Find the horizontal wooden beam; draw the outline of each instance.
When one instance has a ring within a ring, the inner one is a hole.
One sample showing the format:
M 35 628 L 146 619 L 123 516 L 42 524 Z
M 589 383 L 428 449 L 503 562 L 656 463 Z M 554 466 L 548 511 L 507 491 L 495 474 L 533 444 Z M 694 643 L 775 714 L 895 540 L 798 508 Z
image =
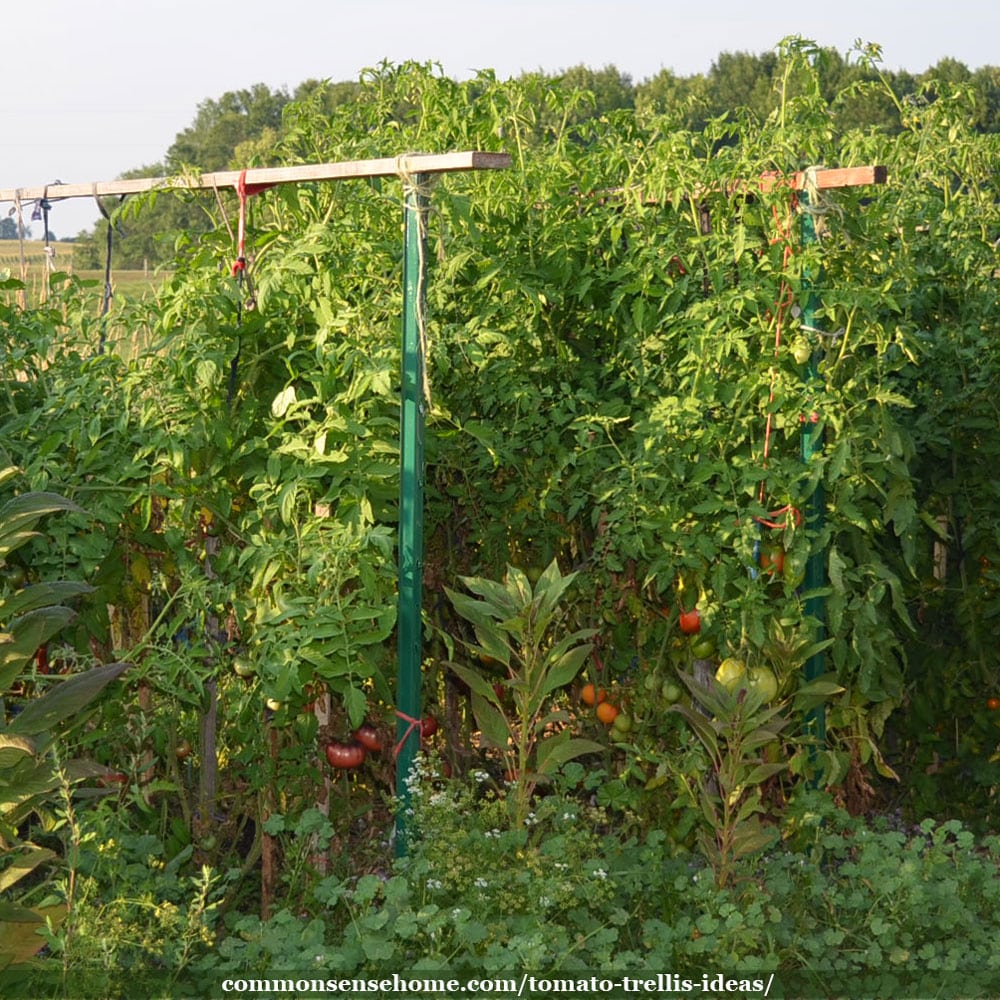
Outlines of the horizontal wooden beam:
M 790 187 L 795 190 L 804 190 L 814 182 L 816 189 L 830 189 L 883 184 L 887 183 L 887 167 L 880 165 L 845 168 L 817 168 L 811 171 L 798 171 L 789 175 L 783 175 L 777 172 L 769 172 L 761 175 L 759 187 L 763 191 L 769 191 L 776 187 L 783 186 Z
M 473 151 L 439 154 L 407 154 L 398 157 L 284 167 L 246 169 L 245 179 L 248 186 L 384 177 L 400 177 L 486 169 L 505 169 L 511 165 L 510 154 Z M 223 171 L 188 176 L 137 178 L 106 182 L 55 184 L 17 189 L 0 189 L 0 202 L 32 201 L 44 198 L 50 201 L 82 197 L 122 196 L 158 190 L 211 190 L 236 186 L 243 171 Z

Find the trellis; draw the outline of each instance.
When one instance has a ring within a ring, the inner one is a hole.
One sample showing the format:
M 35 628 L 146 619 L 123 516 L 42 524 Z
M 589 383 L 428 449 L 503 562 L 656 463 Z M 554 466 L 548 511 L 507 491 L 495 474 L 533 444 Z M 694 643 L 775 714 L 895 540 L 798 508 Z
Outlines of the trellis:
M 215 172 L 189 176 L 124 179 L 119 181 L 47 185 L 15 189 L 0 189 L 0 201 L 19 205 L 39 200 L 48 202 L 83 197 L 125 196 L 153 192 L 262 188 L 285 184 L 396 177 L 402 180 L 404 222 L 401 415 L 400 420 L 400 468 L 398 548 L 397 695 L 396 790 L 403 807 L 397 812 L 397 851 L 405 848 L 405 805 L 409 797 L 406 782 L 420 744 L 422 642 L 423 524 L 425 469 L 424 446 L 426 414 L 424 320 L 424 292 L 426 281 L 425 242 L 428 182 L 433 176 L 455 172 L 506 169 L 512 164 L 510 154 L 476 151 L 435 154 L 409 154 L 396 157 L 282 167 Z
M 403 269 L 402 361 L 398 557 L 396 792 L 404 807 L 408 799 L 406 781 L 420 743 L 423 561 L 423 519 L 425 472 L 424 442 L 426 417 L 424 324 L 426 183 L 431 176 L 453 172 L 504 169 L 512 164 L 509 154 L 471 151 L 440 154 L 410 154 L 400 157 L 209 173 L 169 178 L 137 178 L 107 182 L 55 184 L 16 189 L 0 189 L 0 202 L 26 203 L 41 199 L 51 202 L 70 198 L 124 196 L 159 191 L 216 190 L 244 185 L 262 188 L 283 184 L 394 177 L 403 180 L 404 242 Z M 766 173 L 753 182 L 739 182 L 733 187 L 747 194 L 785 187 L 794 191 L 807 208 L 810 192 L 886 183 L 886 169 L 880 165 L 849 168 L 814 169 L 786 175 Z M 804 582 L 806 614 L 824 625 L 825 553 L 816 551 L 808 558 Z M 822 447 L 822 429 L 806 419 L 802 429 L 801 458 L 806 463 Z M 802 305 L 802 326 L 813 329 L 819 302 L 815 287 L 819 274 L 806 277 L 807 296 Z M 823 528 L 825 500 L 821 484 L 808 499 L 804 521 L 815 529 Z M 821 708 L 811 711 L 806 728 L 821 743 L 825 738 L 825 714 Z M 804 669 L 807 680 L 820 676 L 825 670 L 824 652 L 813 653 Z M 801 235 L 804 245 L 816 242 L 817 236 L 813 214 L 802 212 Z M 397 850 L 405 850 L 405 808 L 397 813 Z M 804 368 L 807 380 L 819 380 L 817 350 Z

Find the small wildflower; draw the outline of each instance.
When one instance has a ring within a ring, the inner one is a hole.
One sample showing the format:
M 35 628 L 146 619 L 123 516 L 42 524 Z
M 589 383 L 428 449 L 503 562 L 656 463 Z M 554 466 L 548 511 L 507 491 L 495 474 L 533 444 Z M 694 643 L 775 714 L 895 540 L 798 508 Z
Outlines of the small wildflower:
M 601 868 L 596 868 L 593 873 L 594 877 L 603 880 L 607 879 L 607 872 Z
M 431 878 L 426 881 L 426 888 L 431 890 L 442 889 L 442 882 L 437 879 Z
M 481 889 L 487 888 L 489 883 L 485 878 L 478 878 L 474 880 L 474 886 Z

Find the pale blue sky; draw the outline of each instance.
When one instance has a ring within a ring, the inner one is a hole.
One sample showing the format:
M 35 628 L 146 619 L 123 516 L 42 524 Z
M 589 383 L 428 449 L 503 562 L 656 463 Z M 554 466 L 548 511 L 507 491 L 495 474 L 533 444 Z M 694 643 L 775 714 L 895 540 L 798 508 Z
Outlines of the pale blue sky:
M 581 62 L 597 68 L 612 63 L 638 82 L 667 67 L 680 75 L 706 71 L 720 51 L 767 52 L 787 35 L 798 34 L 846 53 L 856 39 L 882 44 L 886 67 L 920 72 L 947 55 L 971 66 L 1000 65 L 1000 0 L 828 0 L 824 2 L 754 3 L 749 0 L 489 0 L 370 0 L 352 3 L 341 0 L 168 0 L 46 0 L 37 13 L 4 31 L 5 77 L 21 84 L 0 108 L 0 188 L 113 179 L 126 170 L 160 160 L 178 132 L 190 124 L 201 101 L 259 82 L 291 89 L 306 78 L 356 79 L 361 70 L 384 60 L 434 60 L 456 78 L 490 67 L 503 78 L 536 68 L 552 72 Z M 98 210 L 84 199 L 54 205 L 49 224 L 58 237 L 92 226 Z

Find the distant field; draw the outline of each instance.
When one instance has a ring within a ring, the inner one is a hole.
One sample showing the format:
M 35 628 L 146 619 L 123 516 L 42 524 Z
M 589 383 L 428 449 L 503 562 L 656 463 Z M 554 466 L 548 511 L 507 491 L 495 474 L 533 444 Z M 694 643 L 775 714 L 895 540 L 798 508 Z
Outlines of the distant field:
M 164 279 L 164 274 L 151 271 L 117 269 L 112 271 L 112 288 L 114 293 L 130 297 L 140 297 L 158 288 Z M 24 253 L 27 270 L 26 279 L 26 291 L 29 304 L 37 303 L 46 270 L 44 244 L 41 240 L 25 241 Z M 74 244 L 58 241 L 51 244 L 55 252 L 54 264 L 56 270 L 71 273 L 85 280 L 94 280 L 99 283 L 92 292 L 97 302 L 103 296 L 104 270 L 76 270 L 73 265 Z M 9 277 L 19 278 L 21 274 L 21 245 L 15 240 L 2 240 L 0 244 L 0 275 L 9 272 Z

